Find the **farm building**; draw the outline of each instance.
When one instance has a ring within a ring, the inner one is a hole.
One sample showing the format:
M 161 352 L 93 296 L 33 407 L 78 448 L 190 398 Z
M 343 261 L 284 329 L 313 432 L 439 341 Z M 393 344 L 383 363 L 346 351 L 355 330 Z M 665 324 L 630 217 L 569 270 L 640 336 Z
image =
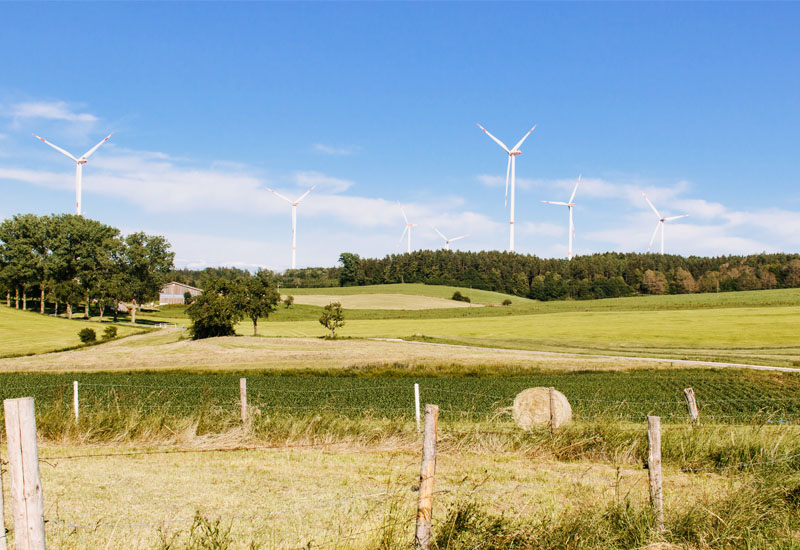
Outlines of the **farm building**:
M 184 295 L 188 291 L 192 297 L 202 294 L 202 289 L 197 288 L 178 282 L 170 282 L 161 289 L 159 297 L 159 305 L 176 304 L 185 304 Z

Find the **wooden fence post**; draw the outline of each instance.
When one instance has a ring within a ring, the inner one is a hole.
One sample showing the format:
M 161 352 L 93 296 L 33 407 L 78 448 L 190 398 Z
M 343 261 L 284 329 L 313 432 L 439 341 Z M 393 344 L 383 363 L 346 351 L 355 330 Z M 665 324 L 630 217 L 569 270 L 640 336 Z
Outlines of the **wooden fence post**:
M 420 478 L 418 508 L 416 524 L 415 545 L 416 550 L 430 550 L 433 494 L 437 446 L 438 420 L 439 406 L 428 404 L 425 409 L 424 434 Z
M 43 509 L 43 495 L 40 477 L 34 403 L 34 398 L 9 399 L 4 401 L 5 422 L 9 456 L 10 490 L 14 520 L 15 550 L 45 550 L 45 539 Z
M 2 477 L 2 467 L 0 467 L 0 550 L 7 550 L 7 545 L 4 514 L 3 482 Z
M 246 378 L 240 378 L 240 391 L 241 413 L 241 418 L 243 424 L 247 422 L 248 416 L 247 395 L 246 384 Z
M 651 501 L 656 517 L 656 526 L 659 531 L 664 530 L 663 507 L 663 496 L 661 458 L 661 428 L 660 417 L 656 416 L 648 416 L 648 441 L 649 445 L 648 464 L 648 469 L 649 485 Z
M 551 433 L 555 433 L 557 426 L 556 413 L 555 394 L 555 390 L 552 386 L 549 389 L 549 401 L 550 421 L 550 425 Z
M 686 388 L 684 392 L 687 403 L 688 411 L 691 423 L 699 423 L 699 417 L 697 405 L 695 396 L 694 392 L 692 388 Z
M 78 424 L 79 418 L 79 403 L 78 382 L 73 380 L 73 405 L 75 420 L 76 424 Z
M 419 384 L 415 382 L 414 386 L 415 406 L 415 412 L 417 431 L 420 432 L 421 430 L 421 418 L 420 403 Z

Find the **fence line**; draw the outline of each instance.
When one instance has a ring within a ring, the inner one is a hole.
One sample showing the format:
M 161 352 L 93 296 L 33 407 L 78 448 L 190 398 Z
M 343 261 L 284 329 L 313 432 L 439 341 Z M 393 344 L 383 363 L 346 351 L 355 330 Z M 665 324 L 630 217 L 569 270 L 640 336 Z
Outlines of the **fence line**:
M 369 500 L 383 496 L 390 496 L 394 494 L 388 490 L 376 493 L 370 493 L 341 498 L 327 500 L 317 505 L 309 507 L 299 507 L 287 508 L 273 512 L 261 514 L 213 515 L 200 515 L 204 519 L 213 521 L 222 520 L 241 520 L 270 518 L 294 513 L 304 510 L 321 510 L 333 507 L 346 502 Z M 93 530 L 101 528 L 118 527 L 157 527 L 167 525 L 171 523 L 189 523 L 195 520 L 195 516 L 191 517 L 173 518 L 156 522 L 104 523 L 100 522 L 89 524 L 80 524 L 60 519 L 45 519 L 45 522 L 54 525 L 63 525 L 72 529 L 80 529 Z M 299 499 L 296 504 L 311 502 L 314 499 Z

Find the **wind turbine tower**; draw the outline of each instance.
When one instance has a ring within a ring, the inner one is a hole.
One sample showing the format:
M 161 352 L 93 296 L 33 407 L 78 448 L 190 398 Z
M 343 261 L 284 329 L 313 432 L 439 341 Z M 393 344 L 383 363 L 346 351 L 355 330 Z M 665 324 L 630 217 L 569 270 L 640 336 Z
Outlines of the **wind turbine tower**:
M 272 189 L 268 188 L 273 194 L 291 204 L 292 208 L 292 243 L 291 266 L 292 270 L 296 268 L 296 236 L 297 214 L 297 207 L 302 200 L 316 187 L 314 186 L 309 189 L 295 201 L 292 201 L 284 195 L 278 193 Z
M 410 253 L 411 251 L 411 229 L 419 224 L 410 223 L 403 208 L 400 203 L 400 208 L 404 219 L 406 224 L 403 232 L 398 242 L 398 247 L 402 241 L 403 237 L 407 234 L 407 252 Z
M 36 134 L 32 134 L 38 139 L 76 162 L 76 214 L 81 216 L 82 206 L 82 166 L 87 163 L 89 157 L 102 145 L 107 141 L 108 141 L 113 134 L 113 132 L 79 158 L 77 158 L 65 150 L 49 142 Z
M 574 188 L 571 196 L 568 202 L 540 201 L 544 203 L 565 206 L 567 206 L 569 210 L 569 234 L 568 255 L 568 259 L 571 260 L 573 253 L 574 223 L 573 225 L 573 207 L 575 206 L 574 199 L 576 192 L 581 180 L 580 174 L 578 180 Z
M 679 216 L 665 217 L 661 216 L 657 210 L 647 197 L 643 191 L 642 193 L 643 197 L 659 219 L 659 220 L 653 233 L 648 248 L 648 252 L 650 251 L 654 240 L 660 228 L 661 231 L 661 254 L 664 254 L 664 227 L 665 222 L 671 221 L 690 216 L 689 214 L 677 215 Z
M 511 186 L 510 209 L 510 230 L 509 251 L 513 252 L 515 248 L 514 243 L 514 226 L 515 220 L 514 216 L 515 198 L 515 157 L 521 153 L 519 149 L 523 143 L 536 127 L 531 128 L 513 148 L 509 149 L 505 144 L 490 133 L 478 123 L 478 127 L 482 130 L 494 141 L 508 153 L 508 160 L 506 180 L 506 203 L 508 203 L 508 199 L 509 177 Z

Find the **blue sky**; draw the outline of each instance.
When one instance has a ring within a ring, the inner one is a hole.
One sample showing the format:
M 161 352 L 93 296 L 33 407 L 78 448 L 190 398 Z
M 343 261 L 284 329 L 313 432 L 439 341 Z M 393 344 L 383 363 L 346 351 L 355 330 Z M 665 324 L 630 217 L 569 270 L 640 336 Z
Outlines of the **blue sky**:
M 583 175 L 575 206 L 575 252 L 645 251 L 657 220 L 639 193 L 644 190 L 664 215 L 691 214 L 667 226 L 666 252 L 709 255 L 800 250 L 800 93 L 800 3 L 556 3 L 511 3 L 83 3 L 1 3 L 0 14 L 0 215 L 74 211 L 74 164 L 30 136 L 34 132 L 79 156 L 111 131 L 116 133 L 84 166 L 84 214 L 128 231 L 143 230 L 168 236 L 181 266 L 232 265 L 284 270 L 290 262 L 290 206 L 269 193 L 268 186 L 295 197 L 317 184 L 298 211 L 298 265 L 333 265 L 342 251 L 375 257 L 406 250 L 397 244 L 404 223 L 397 202 L 402 201 L 415 227 L 412 242 L 414 249 L 442 246 L 430 224 L 449 236 L 470 234 L 453 245 L 464 250 L 505 249 L 508 243 L 508 214 L 502 203 L 507 155 L 475 126 L 478 122 L 511 146 L 536 123 L 517 163 L 517 251 L 550 257 L 567 255 L 567 211 L 539 201 L 566 201 L 579 174 Z

